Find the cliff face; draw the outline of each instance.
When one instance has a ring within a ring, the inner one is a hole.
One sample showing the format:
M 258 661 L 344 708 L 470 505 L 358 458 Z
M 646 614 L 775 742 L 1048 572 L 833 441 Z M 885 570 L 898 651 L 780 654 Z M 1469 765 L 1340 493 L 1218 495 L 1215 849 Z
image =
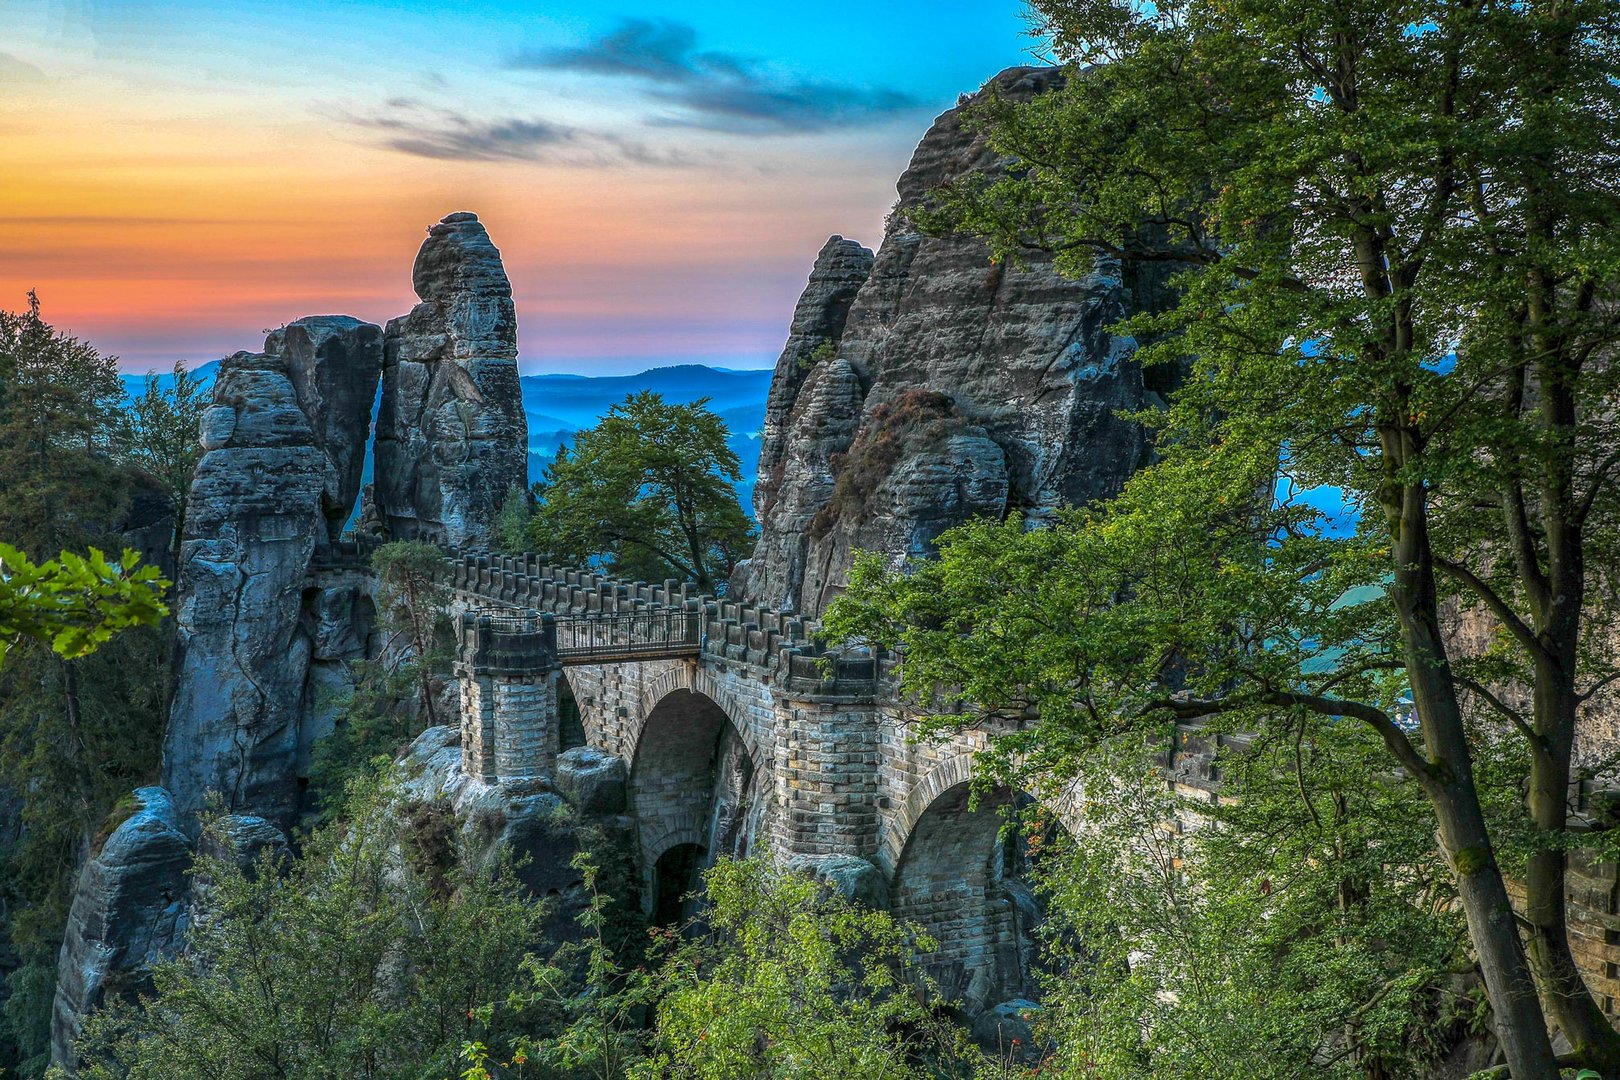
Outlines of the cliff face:
M 453 214 L 431 228 L 416 261 L 412 281 L 423 302 L 387 330 L 346 316 L 309 316 L 270 333 L 261 353 L 241 352 L 223 361 L 199 432 L 204 453 L 194 475 L 175 588 L 176 685 L 165 735 L 162 786 L 140 790 L 141 811 L 122 825 L 82 870 L 59 960 L 52 1059 L 68 1066 L 83 1016 L 109 995 L 138 991 L 152 962 L 181 948 L 191 897 L 184 874 L 197 830 L 197 814 L 217 792 L 246 845 L 278 842 L 300 810 L 300 784 L 317 740 L 331 729 L 331 711 L 349 687 L 348 661 L 374 654 L 372 580 L 336 547 L 359 493 L 379 381 L 383 387 L 375 458 L 379 507 L 395 538 L 423 536 L 458 544 L 481 543 L 508 488 L 526 480 L 526 431 L 517 376 L 515 322 L 509 284 L 488 233 L 472 214 Z
M 1115 415 L 1153 400 L 1132 357 L 1135 343 L 1106 333 L 1134 304 L 1118 267 L 1102 261 L 1085 281 L 1064 278 L 1038 253 L 1021 266 L 991 265 L 986 247 L 973 237 L 923 237 L 906 219 L 933 188 L 970 172 L 993 172 L 1002 165 L 982 139 L 964 130 L 961 105 L 939 117 L 922 140 L 898 185 L 899 203 L 867 277 L 856 285 L 858 257 L 832 241 L 818 259 L 773 383 L 758 501 L 761 535 L 752 559 L 734 585 L 748 600 L 814 617 L 842 588 L 855 548 L 886 552 L 898 562 L 927 554 L 942 531 L 976 514 L 1002 515 L 1015 508 L 1036 515 L 1113 494 L 1144 459 L 1147 442 L 1139 427 Z M 1053 68 L 1014 68 L 1000 74 L 965 107 L 996 91 L 1023 100 L 1057 85 L 1063 76 Z M 841 321 L 838 304 L 822 302 L 832 280 L 857 290 Z M 835 349 L 804 349 L 799 342 L 836 342 Z
M 754 499 L 756 515 L 763 517 L 770 509 L 785 479 L 779 466 L 784 460 L 794 408 L 804 383 L 819 361 L 836 354 L 853 299 L 871 274 L 874 253 L 855 242 L 836 235 L 829 239 L 817 256 L 806 287 L 795 308 L 787 342 L 776 363 L 768 398 Z
M 200 809 L 209 792 L 220 792 L 229 810 L 248 810 L 285 824 L 296 811 L 295 765 L 308 742 L 303 733 L 305 686 L 316 641 L 308 625 L 340 602 L 307 579 L 312 557 L 336 538 L 355 501 L 369 428 L 369 413 L 381 365 L 380 328 L 348 318 L 320 317 L 296 322 L 270 336 L 263 354 L 239 353 L 223 362 L 200 433 L 205 452 L 194 475 L 177 589 L 177 679 L 164 748 L 164 782 L 185 819 Z
M 388 322 L 382 394 L 376 445 L 375 501 L 382 525 L 396 538 L 428 537 L 457 547 L 487 545 L 498 507 L 512 488 L 527 486 L 527 420 L 522 408 L 517 359 L 516 318 L 510 285 L 496 248 L 474 213 L 454 213 L 431 227 L 414 263 L 413 286 L 421 302 L 408 314 Z

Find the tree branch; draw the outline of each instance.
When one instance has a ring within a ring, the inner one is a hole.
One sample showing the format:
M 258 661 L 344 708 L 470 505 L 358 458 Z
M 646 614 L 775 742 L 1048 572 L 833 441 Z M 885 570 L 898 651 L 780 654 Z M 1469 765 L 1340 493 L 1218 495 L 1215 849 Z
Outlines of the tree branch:
M 1538 655 L 1549 655 L 1545 647 L 1532 629 L 1517 615 L 1500 595 L 1485 582 L 1465 566 L 1435 555 L 1434 562 L 1438 568 L 1473 591 L 1526 649 Z

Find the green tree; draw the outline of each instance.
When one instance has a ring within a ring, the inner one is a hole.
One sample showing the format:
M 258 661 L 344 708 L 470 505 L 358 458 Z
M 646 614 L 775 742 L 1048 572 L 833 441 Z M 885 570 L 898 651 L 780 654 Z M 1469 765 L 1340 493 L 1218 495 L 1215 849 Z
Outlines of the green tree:
M 1047 815 L 1031 808 L 1025 835 L 1050 838 L 1031 863 L 1046 912 L 1040 931 L 1044 994 L 1037 1024 L 1046 1059 L 1039 1075 L 1094 1080 L 1200 1080 L 1217 1075 L 1261 1080 L 1421 1080 L 1452 1047 L 1476 1003 L 1454 972 L 1465 969 L 1466 936 L 1448 871 L 1433 848 L 1431 815 L 1416 784 L 1366 783 L 1363 770 L 1384 751 L 1372 734 L 1353 726 L 1312 724 L 1310 732 L 1246 734 L 1219 762 L 1226 802 L 1187 798 L 1166 787 L 1162 766 L 1137 737 L 1106 743 L 1090 753 L 1071 797 L 1084 810 L 1069 821 L 1075 834 L 1037 827 Z M 1176 820 L 1201 822 L 1197 829 L 1167 828 Z
M 1067 681 L 1014 659 L 1014 671 L 1068 688 L 1041 723 L 1073 730 L 1197 713 L 1303 708 L 1368 724 L 1430 799 L 1514 1077 L 1556 1076 L 1548 1028 L 1563 1029 L 1580 1059 L 1610 1077 L 1620 1075 L 1620 1040 L 1581 981 L 1570 956 L 1565 911 L 1566 820 L 1577 706 L 1613 675 L 1612 608 L 1595 602 L 1611 590 L 1616 530 L 1615 283 L 1620 260 L 1614 180 L 1620 132 L 1620 10 L 1612 0 L 1412 6 L 1377 0 L 1180 0 L 1144 6 L 1100 0 L 1041 0 L 1035 6 L 1059 56 L 1073 66 L 1066 87 L 1026 104 L 994 103 L 979 120 L 1013 169 L 945 192 L 924 225 L 981 232 L 1003 258 L 1044 247 L 1068 273 L 1088 273 L 1097 257 L 1179 265 L 1179 302 L 1165 317 L 1132 322 L 1150 364 L 1196 359 L 1158 437 L 1163 457 L 1112 511 L 1042 539 L 1004 536 L 1017 552 L 1074 544 L 1061 561 L 1094 624 L 1065 612 L 1062 635 L 1032 625 L 1034 652 L 1065 652 Z M 1523 741 L 1521 830 L 1488 822 L 1475 765 L 1484 748 L 1500 738 Z M 1298 487 L 1337 486 L 1360 516 L 1355 537 L 1316 536 L 1300 511 L 1264 501 L 1278 464 Z M 1008 619 L 983 607 L 957 559 L 929 581 L 953 594 L 942 613 L 1000 658 L 990 632 Z M 1447 636 L 1447 601 L 1485 612 L 1498 629 L 1487 657 L 1464 656 Z M 1530 833 L 1522 940 L 1500 872 L 1507 836 Z M 1165 668 L 1187 672 L 1184 695 L 1164 694 Z M 1352 585 L 1368 592 L 1366 604 L 1336 604 Z M 1130 637 L 1105 643 L 1092 630 L 1105 624 Z M 1102 560 L 1094 569 L 1070 562 L 1085 549 Z M 1529 688 L 1521 703 L 1501 690 L 1514 682 Z
M 169 584 L 155 567 L 139 566 L 139 553 L 127 549 L 117 563 L 110 563 L 102 552 L 92 547 L 86 557 L 65 550 L 57 559 L 37 565 L 10 545 L 0 544 L 0 665 L 17 641 L 28 639 L 48 644 L 54 652 L 67 659 L 87 656 L 119 631 L 137 626 L 154 626 L 169 612 L 161 598 Z
M 447 805 L 406 803 L 398 787 L 372 777 L 355 783 L 343 822 L 313 832 L 295 860 L 268 848 L 244 867 L 235 859 L 226 820 L 216 818 L 207 825 L 208 843 L 193 872 L 208 897 L 210 917 L 191 923 L 186 954 L 155 969 L 150 998 L 111 1006 L 90 1019 L 80 1045 L 81 1075 L 94 1080 L 169 1080 L 187 1075 L 246 1080 L 270 1076 L 440 1079 L 449 1075 L 465 1041 L 507 1034 L 479 1020 L 479 1006 L 520 988 L 523 958 L 538 936 L 543 908 L 525 897 L 509 866 L 483 873 L 466 869 L 444 849 L 457 830 Z
M 57 951 L 76 870 L 117 798 L 150 777 L 158 758 L 168 651 L 163 633 L 146 625 L 161 613 L 156 571 L 135 570 L 130 554 L 111 561 L 93 552 L 121 547 L 118 525 L 137 479 L 116 455 L 116 409 L 124 397 L 115 359 L 51 327 L 42 317 L 37 297 L 31 295 L 25 313 L 0 312 L 0 492 L 0 531 L 15 548 L 5 555 L 5 662 L 0 667 L 0 798 L 7 801 L 8 826 L 0 850 L 0 924 L 19 966 L 9 974 L 0 1031 L 0 1067 L 38 1077 L 48 1054 L 48 1024 Z
M 201 381 L 177 361 L 166 390 L 156 375 L 148 373 L 143 391 L 120 416 L 119 441 L 128 460 L 155 478 L 174 505 L 174 532 L 171 546 L 177 566 L 180 546 L 192 477 L 202 453 L 199 430 L 202 415 L 211 400 Z
M 750 1077 L 816 1080 L 825 1077 L 907 1080 L 929 1076 L 971 1076 L 983 1060 L 941 1016 L 922 966 L 934 942 L 887 914 L 845 901 L 821 883 L 757 855 L 747 860 L 721 860 L 704 875 L 702 926 L 651 930 L 652 944 L 639 952 L 609 943 L 606 902 L 588 858 L 576 859 L 594 899 L 579 919 L 585 931 L 581 941 L 564 943 L 547 958 L 528 960 L 534 988 L 492 1006 L 484 1015 L 511 1008 L 542 1018 L 541 1028 L 511 1040 L 498 1055 L 482 1042 L 467 1046 L 468 1077 L 523 1077 L 528 1065 L 540 1069 L 539 1075 L 597 1080 L 672 1078 L 715 1080 Z
M 384 589 L 380 623 L 387 635 L 380 651 L 385 658 L 393 657 L 393 669 L 407 668 L 415 678 L 420 698 L 419 704 L 429 727 L 439 723 L 435 706 L 434 677 L 448 665 L 443 644 L 449 597 L 448 570 L 444 555 L 435 545 L 422 541 L 395 541 L 378 548 L 372 555 L 372 565 Z
M 8 536 L 33 558 L 41 558 L 104 528 L 122 497 L 121 484 L 107 482 L 107 457 L 123 392 L 115 358 L 100 353 L 90 345 L 54 329 L 42 317 L 38 296 L 30 292 L 27 313 L 0 312 L 0 480 L 8 496 L 0 507 L 0 535 Z
M 731 486 L 740 479 L 740 463 L 727 444 L 727 427 L 707 406 L 707 398 L 684 406 L 667 404 L 657 393 L 643 390 L 612 407 L 597 427 L 578 433 L 571 448 L 562 448 L 535 489 L 538 506 L 528 533 L 535 550 L 556 561 L 580 564 L 601 559 L 612 573 L 651 581 L 674 576 L 697 584 L 704 592 L 714 592 L 746 552 L 754 531 Z
M 635 1077 L 720 1079 L 740 1076 L 906 1078 L 930 1075 L 912 1060 L 923 1052 L 938 1050 L 942 1029 L 935 1021 L 923 964 L 935 943 L 888 915 L 844 901 L 818 882 L 757 858 L 719 863 L 704 875 L 704 920 L 710 933 L 684 944 L 663 965 L 655 1031 L 647 1061 L 630 1074 Z

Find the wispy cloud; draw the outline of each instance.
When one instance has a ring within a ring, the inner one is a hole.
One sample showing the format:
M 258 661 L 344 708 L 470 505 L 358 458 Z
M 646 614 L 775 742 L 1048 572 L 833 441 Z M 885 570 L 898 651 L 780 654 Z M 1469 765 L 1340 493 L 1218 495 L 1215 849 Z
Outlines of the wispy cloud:
M 36 66 L 7 53 L 0 52 L 0 83 L 20 84 L 25 83 L 37 84 L 46 82 L 48 78 L 45 72 Z
M 690 163 L 683 155 L 658 150 L 611 133 L 594 132 L 540 118 L 509 117 L 486 119 L 426 104 L 414 98 L 398 97 L 385 101 L 382 110 L 368 114 L 339 112 L 339 118 L 354 126 L 378 132 L 384 147 L 414 156 L 442 160 L 543 162 L 584 166 L 621 164 L 680 165 Z
M 676 107 L 675 114 L 655 117 L 654 125 L 690 127 L 745 134 L 804 133 L 879 122 L 918 106 L 916 99 L 898 90 L 783 77 L 762 68 L 756 61 L 735 54 L 699 49 L 696 29 L 682 22 L 635 19 L 580 47 L 522 50 L 508 61 L 510 67 L 522 70 L 569 71 L 637 81 L 648 98 Z

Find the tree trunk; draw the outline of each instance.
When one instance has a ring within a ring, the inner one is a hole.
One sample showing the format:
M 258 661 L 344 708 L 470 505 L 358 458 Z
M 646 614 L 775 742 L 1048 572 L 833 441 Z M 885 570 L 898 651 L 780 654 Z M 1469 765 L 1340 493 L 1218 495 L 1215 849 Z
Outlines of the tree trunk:
M 1537 663 L 1535 686 L 1536 728 L 1542 739 L 1541 752 L 1533 755 L 1527 804 L 1542 843 L 1529 859 L 1526 872 L 1527 951 L 1547 1014 L 1569 1040 L 1574 1054 L 1583 1065 L 1599 1071 L 1605 1080 L 1620 1080 L 1620 1037 L 1598 1005 L 1577 968 L 1570 946 L 1567 917 L 1567 852 L 1562 842 L 1566 835 L 1576 701 L 1573 687 L 1555 658 L 1543 657 Z
M 1404 656 L 1415 708 L 1429 766 L 1420 780 L 1435 810 L 1442 847 L 1453 869 L 1470 936 L 1492 1008 L 1496 1032 L 1514 1080 L 1558 1080 L 1560 1075 L 1536 986 L 1484 818 L 1474 780 L 1471 752 L 1439 622 L 1433 551 L 1427 529 L 1427 491 L 1423 484 L 1391 484 L 1385 491 L 1385 512 L 1390 528 L 1394 569 L 1391 595 L 1400 623 Z M 1411 446 L 1400 430 L 1385 431 L 1387 466 L 1401 467 L 1411 455 Z

